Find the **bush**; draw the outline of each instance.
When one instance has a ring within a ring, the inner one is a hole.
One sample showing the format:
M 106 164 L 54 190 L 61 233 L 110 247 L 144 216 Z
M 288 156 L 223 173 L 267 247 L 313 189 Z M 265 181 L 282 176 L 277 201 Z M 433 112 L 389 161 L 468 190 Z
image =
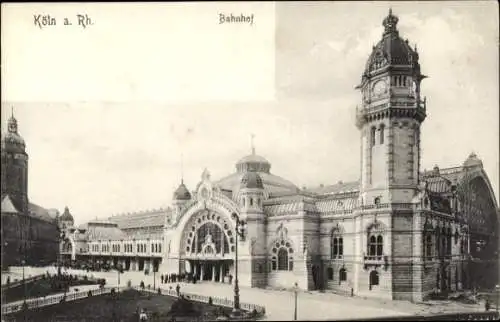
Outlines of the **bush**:
M 209 305 L 213 305 L 213 301 L 212 297 L 209 297 L 208 302 Z
M 92 296 L 92 292 L 90 289 L 87 294 L 89 298 L 90 297 Z

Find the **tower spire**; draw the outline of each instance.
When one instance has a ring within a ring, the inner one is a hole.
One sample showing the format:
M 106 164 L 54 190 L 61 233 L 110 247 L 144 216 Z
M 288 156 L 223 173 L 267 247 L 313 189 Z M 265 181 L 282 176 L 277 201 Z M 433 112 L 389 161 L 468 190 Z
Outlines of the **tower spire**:
M 181 153 L 181 184 L 183 184 L 183 153 Z
M 252 155 L 255 155 L 255 151 L 254 140 L 255 135 L 253 134 L 251 134 L 251 149 Z

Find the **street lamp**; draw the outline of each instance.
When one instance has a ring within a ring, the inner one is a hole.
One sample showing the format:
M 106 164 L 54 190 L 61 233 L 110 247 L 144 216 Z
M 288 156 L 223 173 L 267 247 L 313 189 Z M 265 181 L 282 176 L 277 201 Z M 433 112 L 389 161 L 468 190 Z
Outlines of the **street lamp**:
M 295 282 L 294 287 L 295 302 L 294 309 L 294 319 L 296 322 L 297 318 L 297 306 L 298 290 L 298 284 L 299 283 Z
M 496 285 L 495 287 L 496 291 L 496 311 L 498 315 L 499 309 L 499 305 L 500 289 L 500 285 Z
M 117 269 L 117 273 L 118 287 L 120 286 L 120 275 L 122 271 L 121 264 L 118 264 L 116 268 Z
M 25 261 L 24 258 L 21 262 L 22 266 L 22 277 L 24 288 L 24 303 L 26 303 L 27 289 L 27 285 L 25 279 Z
M 235 249 L 235 272 L 234 295 L 234 303 L 233 314 L 235 315 L 239 314 L 240 310 L 238 276 L 238 237 L 240 237 L 243 242 L 245 238 L 245 225 L 246 225 L 245 221 L 241 220 L 236 213 L 232 213 L 232 217 L 236 222 L 236 227 L 235 232 L 236 230 L 235 238 L 236 242 Z

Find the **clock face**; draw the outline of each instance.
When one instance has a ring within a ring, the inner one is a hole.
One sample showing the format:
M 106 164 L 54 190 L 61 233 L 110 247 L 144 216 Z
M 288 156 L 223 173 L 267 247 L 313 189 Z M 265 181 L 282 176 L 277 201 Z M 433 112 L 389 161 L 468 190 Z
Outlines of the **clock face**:
M 378 96 L 379 95 L 384 94 L 386 90 L 386 86 L 387 86 L 385 81 L 381 80 L 377 82 L 373 85 L 373 93 Z

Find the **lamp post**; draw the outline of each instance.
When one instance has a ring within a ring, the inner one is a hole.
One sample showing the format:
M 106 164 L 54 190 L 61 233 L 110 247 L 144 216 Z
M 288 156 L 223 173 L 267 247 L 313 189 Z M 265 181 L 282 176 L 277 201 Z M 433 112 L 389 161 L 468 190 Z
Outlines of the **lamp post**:
M 294 321 L 298 320 L 297 319 L 297 307 L 298 291 L 298 284 L 299 283 L 295 282 L 294 287 L 294 301 L 295 299 L 294 308 Z
M 121 266 L 119 263 L 117 266 L 117 276 L 118 288 L 120 285 L 120 278 L 121 270 Z
M 496 285 L 495 287 L 496 293 L 496 311 L 498 315 L 499 309 L 499 305 L 500 289 L 500 285 Z
M 240 310 L 239 294 L 238 267 L 238 237 L 241 237 L 241 240 L 244 241 L 245 235 L 245 225 L 246 225 L 245 221 L 241 220 L 237 214 L 233 212 L 232 217 L 236 222 L 236 231 L 235 238 L 236 242 L 235 249 L 235 271 L 234 294 L 234 303 L 233 314 L 235 315 L 239 314 Z
M 22 277 L 24 288 L 24 303 L 26 303 L 27 290 L 27 286 L 25 280 L 25 261 L 24 258 L 21 262 L 22 266 Z

